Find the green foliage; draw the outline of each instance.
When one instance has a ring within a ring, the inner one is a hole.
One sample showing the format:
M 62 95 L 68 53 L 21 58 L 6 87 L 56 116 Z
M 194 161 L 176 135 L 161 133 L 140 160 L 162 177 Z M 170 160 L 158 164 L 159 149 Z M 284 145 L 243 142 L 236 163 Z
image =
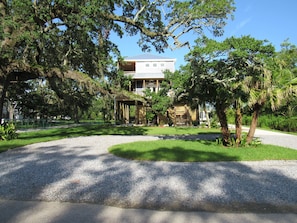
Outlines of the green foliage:
M 258 138 L 253 138 L 251 142 L 248 142 L 247 139 L 247 133 L 243 133 L 240 139 L 237 139 L 235 135 L 231 137 L 230 137 L 229 141 L 227 145 L 228 148 L 234 148 L 251 147 L 256 147 L 262 144 L 262 141 Z M 218 145 L 227 146 L 223 144 L 223 139 L 222 137 L 218 137 L 216 140 L 216 141 Z
M 33 79 L 41 77 L 46 78 L 56 78 L 76 80 L 78 85 L 86 87 L 90 92 L 106 94 L 111 93 L 119 93 L 119 87 L 125 87 L 128 82 L 122 75 L 117 75 L 116 63 L 121 56 L 116 43 L 112 42 L 110 32 L 121 37 L 125 34 L 133 36 L 139 35 L 138 45 L 145 51 L 155 48 L 157 52 L 162 52 L 172 44 L 172 47 L 181 47 L 188 44 L 181 41 L 182 35 L 193 31 L 199 35 L 203 34 L 204 30 L 212 31 L 214 35 L 221 35 L 227 19 L 234 11 L 234 0 L 189 1 L 161 0 L 151 1 L 147 0 L 139 1 L 84 1 L 72 0 L 46 1 L 12 0 L 0 2 L 0 12 L 1 16 L 0 25 L 0 116 L 1 119 L 3 105 L 6 94 L 4 84 L 9 85 L 8 77 L 16 81 Z
M 150 122 L 151 124 L 153 122 L 155 117 L 156 117 L 156 115 L 151 109 L 147 109 L 146 112 L 146 120 Z
M 259 119 L 258 126 L 264 128 L 269 128 L 282 131 L 291 132 L 297 132 L 297 117 L 286 117 L 282 116 L 266 115 L 262 115 Z
M 14 124 L 12 123 L 5 123 L 0 125 L 0 140 L 9 140 L 16 139 L 18 136 L 17 132 L 16 134 L 16 129 Z
M 166 80 L 162 82 L 161 85 L 160 90 L 159 88 L 157 92 L 153 91 L 150 90 L 152 89 L 146 89 L 145 94 L 145 96 L 147 100 L 150 107 L 149 108 L 147 111 L 147 119 L 151 121 L 152 121 L 155 116 L 164 115 L 162 116 L 166 115 L 167 110 L 169 109 L 172 104 L 173 103 L 172 98 L 169 97 L 167 93 L 168 93 L 169 85 L 166 81 Z M 161 123 L 156 123 L 159 124 Z
M 59 101 L 60 110 L 63 115 L 67 115 L 71 117 L 74 121 L 78 123 L 84 111 L 87 111 L 89 107 L 90 107 L 92 103 L 92 99 L 94 96 L 90 94 L 86 88 L 81 86 L 77 82 L 77 81 L 69 79 L 65 80 L 62 80 L 58 78 L 54 78 L 56 79 L 50 79 L 50 85 L 54 90 L 58 97 Z
M 266 114 L 268 115 L 261 115 L 259 118 L 258 123 L 258 127 L 263 128 L 268 128 L 282 131 L 291 132 L 297 132 L 297 117 L 288 117 L 280 115 Z M 251 121 L 251 117 L 249 116 L 244 115 L 243 118 L 243 125 L 250 125 Z
M 86 113 L 87 114 L 89 114 L 89 118 L 95 119 L 101 117 L 106 122 L 111 121 L 113 117 L 114 113 L 114 100 L 111 96 L 107 95 L 103 96 L 95 97 L 92 102 L 92 105 L 91 105 Z M 91 117 L 90 115 L 90 111 L 93 115 Z
M 247 115 L 243 115 L 242 122 L 243 125 L 249 126 L 251 123 L 251 121 L 252 117 Z
M 226 113 L 227 109 L 233 105 L 236 110 L 237 121 L 241 121 L 241 110 L 248 105 L 254 114 L 253 122 L 247 122 L 247 118 L 244 117 L 244 124 L 251 124 L 250 136 L 248 138 L 249 143 L 251 143 L 256 125 L 259 112 L 269 104 L 272 110 L 281 107 L 288 110 L 286 113 L 292 116 L 296 105 L 296 96 L 297 90 L 296 79 L 296 62 L 297 60 L 296 47 L 284 42 L 282 51 L 276 55 L 274 47 L 269 42 L 261 40 L 257 40 L 249 36 L 243 36 L 239 38 L 232 37 L 220 42 L 204 37 L 197 40 L 195 46 L 186 58 L 189 63 L 183 68 L 180 74 L 184 74 L 185 79 L 177 79 L 180 84 L 180 88 L 175 87 L 178 98 L 182 96 L 189 101 L 196 99 L 203 102 L 209 102 L 214 105 L 222 128 L 222 132 L 226 141 L 230 141 L 228 134 L 227 120 L 235 120 L 230 113 Z M 294 129 L 294 125 L 284 122 L 280 123 L 288 127 L 277 127 L 279 128 Z M 260 121 L 260 125 L 269 125 Z
M 58 115 L 64 115 L 59 108 L 59 99 L 53 90 L 49 88 L 48 82 L 41 80 L 32 80 L 26 82 L 10 85 L 8 89 L 8 99 L 14 102 L 18 105 L 18 108 L 21 108 L 22 116 L 25 118 L 35 118 L 38 116 L 42 119 L 47 119 L 50 117 Z
M 244 133 L 242 136 L 241 141 L 239 145 L 241 147 L 256 147 L 260 145 L 262 145 L 262 143 L 260 139 L 258 138 L 253 138 L 251 142 L 248 142 L 247 139 L 247 133 Z
M 211 128 L 219 128 L 219 121 L 217 115 L 215 113 L 211 113 L 213 114 L 210 116 L 212 116 L 211 119 Z

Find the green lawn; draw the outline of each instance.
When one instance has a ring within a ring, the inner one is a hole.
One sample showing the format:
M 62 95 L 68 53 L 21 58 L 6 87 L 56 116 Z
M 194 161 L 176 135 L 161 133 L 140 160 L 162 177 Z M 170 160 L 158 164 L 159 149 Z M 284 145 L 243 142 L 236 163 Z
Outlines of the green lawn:
M 193 162 L 218 161 L 244 161 L 267 160 L 297 160 L 297 150 L 288 149 L 281 147 L 269 145 L 259 145 L 256 147 L 245 147 L 237 148 L 231 147 L 227 148 L 217 144 L 216 142 L 208 141 L 196 141 L 174 140 L 156 140 L 158 141 L 138 142 L 116 145 L 110 148 L 109 151 L 113 154 L 124 158 L 138 160 L 163 161 Z
M 218 133 L 218 130 L 214 129 L 187 128 L 183 127 L 178 128 L 170 127 L 163 128 L 161 127 L 128 127 L 116 126 L 94 125 L 81 125 L 83 126 L 64 128 L 58 128 L 24 132 L 20 133 L 18 139 L 13 140 L 9 141 L 0 141 L 0 152 L 34 143 L 56 140 L 64 138 L 84 136 L 97 135 L 171 135 L 194 134 L 198 134 L 202 132 L 207 133 L 215 132 Z
M 229 161 L 252 160 L 297 160 L 297 151 L 269 145 L 260 145 L 254 148 L 250 147 L 238 148 L 226 148 L 211 141 L 196 141 L 174 140 L 157 140 L 159 141 L 142 142 L 138 142 L 127 144 L 118 145 L 111 148 L 110 152 L 116 155 L 130 159 L 147 160 L 159 160 L 184 162 L 207 161 Z M 49 129 L 44 130 L 23 132 L 19 134 L 19 138 L 11 141 L 0 141 L 0 152 L 34 143 L 56 140 L 64 138 L 95 135 L 182 135 L 205 134 L 219 133 L 218 129 L 212 129 L 185 127 L 134 127 L 104 126 L 105 125 L 84 125 L 76 127 Z

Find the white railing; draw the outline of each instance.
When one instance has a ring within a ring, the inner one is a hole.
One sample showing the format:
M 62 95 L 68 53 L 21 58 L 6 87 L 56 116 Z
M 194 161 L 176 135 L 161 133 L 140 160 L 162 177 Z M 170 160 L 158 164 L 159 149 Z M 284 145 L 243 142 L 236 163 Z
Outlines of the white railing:
M 144 92 L 145 88 L 136 88 L 134 91 L 135 94 L 139 95 L 144 96 Z

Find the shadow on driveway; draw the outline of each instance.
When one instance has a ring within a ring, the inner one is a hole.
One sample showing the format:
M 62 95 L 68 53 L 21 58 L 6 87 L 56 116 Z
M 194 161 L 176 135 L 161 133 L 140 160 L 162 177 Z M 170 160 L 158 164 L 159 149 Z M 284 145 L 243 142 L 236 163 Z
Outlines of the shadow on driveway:
M 41 143 L 6 152 L 0 154 L 0 199 L 11 200 L 36 201 L 51 201 L 85 203 L 89 203 L 127 208 L 140 208 L 157 210 L 182 211 L 238 212 L 277 213 L 297 213 L 297 161 L 230 162 L 181 163 L 171 162 L 148 162 L 132 161 L 116 157 L 107 153 L 107 148 L 115 144 L 143 140 L 156 140 L 158 137 L 132 136 L 92 136 L 66 139 L 45 143 Z M 59 218 L 68 215 L 70 210 L 66 208 Z M 21 209 L 31 208 L 37 203 L 29 203 L 27 208 L 25 204 Z

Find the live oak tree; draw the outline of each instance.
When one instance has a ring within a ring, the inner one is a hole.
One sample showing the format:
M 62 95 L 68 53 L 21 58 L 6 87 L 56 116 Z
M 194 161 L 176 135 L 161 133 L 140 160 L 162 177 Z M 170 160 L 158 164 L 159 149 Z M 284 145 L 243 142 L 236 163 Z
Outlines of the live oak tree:
M 210 30 L 215 35 L 222 34 L 225 22 L 234 9 L 234 0 L 183 1 L 169 0 L 142 0 L 138 1 L 110 0 L 105 1 L 91 0 L 0 0 L 0 117 L 2 117 L 2 109 L 7 89 L 10 83 L 43 77 L 51 79 L 51 83 L 58 79 L 71 79 L 86 87 L 90 93 L 99 92 L 106 94 L 116 90 L 110 88 L 106 90 L 106 78 L 114 61 L 120 57 L 116 44 L 111 41 L 110 32 L 122 37 L 126 33 L 131 36 L 139 34 L 140 38 L 138 43 L 143 50 L 148 50 L 152 46 L 160 52 L 169 47 L 174 48 L 189 44 L 182 41 L 182 36 L 187 33 L 192 32 L 196 35 L 204 34 L 205 29 Z
M 45 1 L 29 0 L 0 0 L 0 7 L 0 114 L 2 118 L 2 108 L 7 88 L 12 81 L 21 81 L 35 78 L 44 77 L 52 80 L 59 79 L 71 79 L 86 87 L 90 93 L 99 92 L 106 94 L 114 90 L 111 86 L 106 89 L 106 79 L 115 59 L 120 56 L 116 45 L 110 40 L 110 32 L 123 37 L 124 33 L 130 35 L 140 34 L 139 44 L 143 50 L 148 50 L 152 46 L 161 52 L 168 47 L 180 47 L 188 43 L 181 41 L 181 37 L 186 33 L 191 32 L 198 34 L 203 34 L 205 28 L 210 29 L 216 36 L 222 33 L 225 21 L 234 9 L 233 0 L 185 1 L 155 0 L 129 1 L 113 0 L 105 1 L 89 0 L 85 1 L 71 0 L 49 0 Z

